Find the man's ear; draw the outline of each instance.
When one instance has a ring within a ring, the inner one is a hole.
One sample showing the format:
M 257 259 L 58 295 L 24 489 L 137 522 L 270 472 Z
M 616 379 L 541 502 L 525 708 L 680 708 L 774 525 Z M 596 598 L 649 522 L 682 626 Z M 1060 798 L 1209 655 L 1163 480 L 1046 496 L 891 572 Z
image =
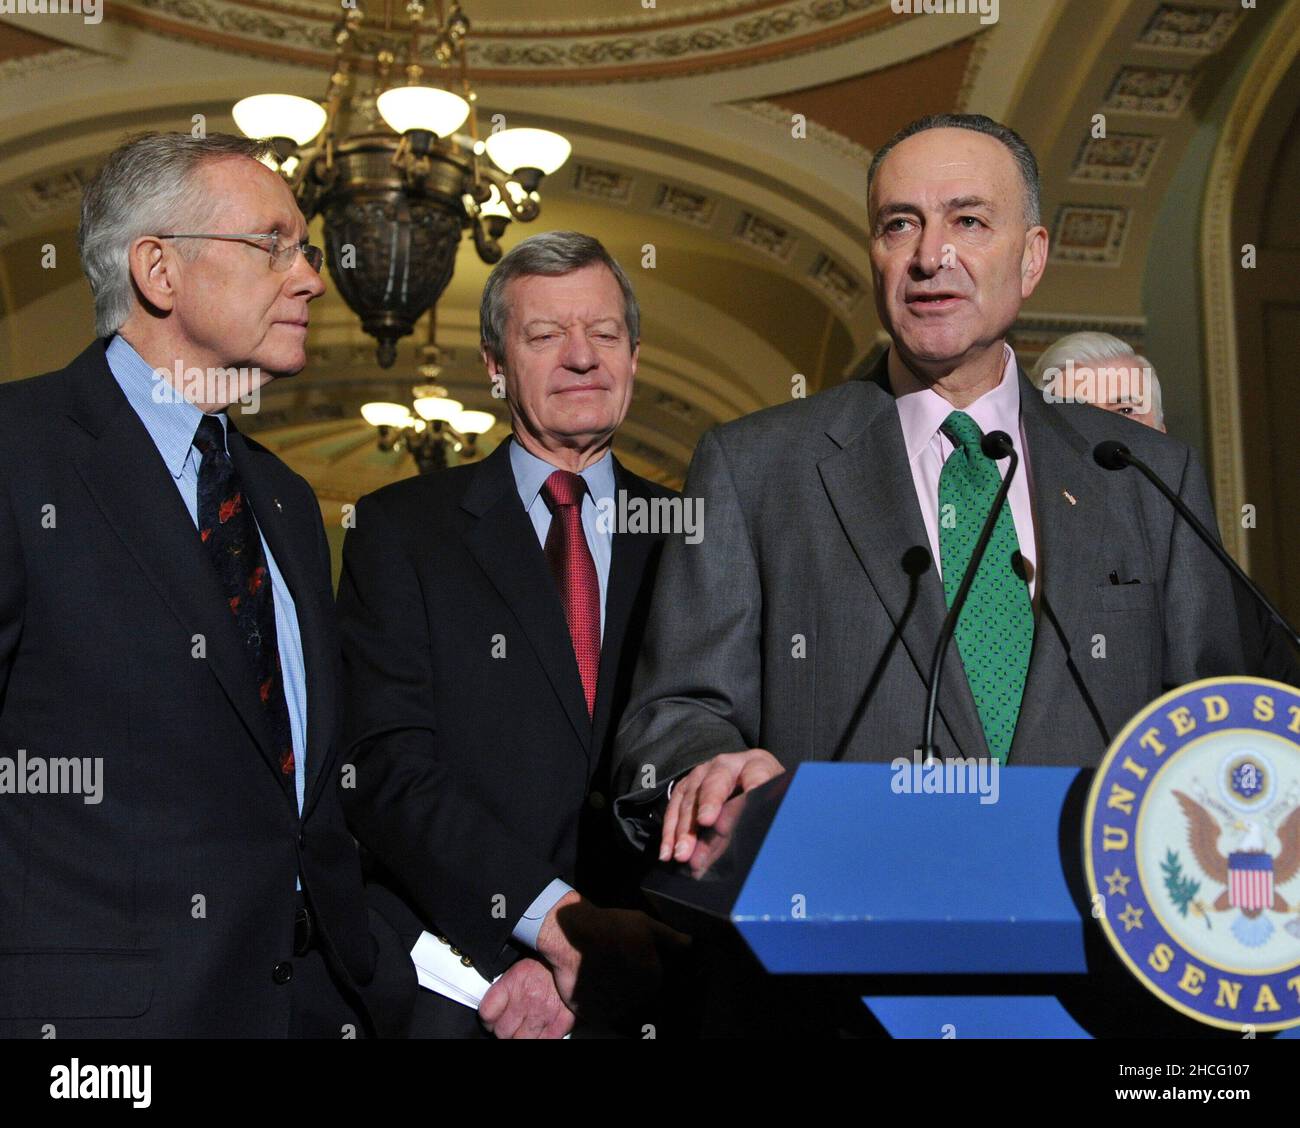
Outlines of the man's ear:
M 1037 225 L 1028 229 L 1025 246 L 1022 256 L 1022 300 L 1027 300 L 1033 293 L 1041 279 L 1047 264 L 1049 244 L 1049 236 L 1045 227 Z
M 177 258 L 166 253 L 165 242 L 155 236 L 141 236 L 132 242 L 128 250 L 128 259 L 131 276 L 140 295 L 147 304 L 160 311 L 169 312 L 175 305 L 177 292 L 178 274 Z

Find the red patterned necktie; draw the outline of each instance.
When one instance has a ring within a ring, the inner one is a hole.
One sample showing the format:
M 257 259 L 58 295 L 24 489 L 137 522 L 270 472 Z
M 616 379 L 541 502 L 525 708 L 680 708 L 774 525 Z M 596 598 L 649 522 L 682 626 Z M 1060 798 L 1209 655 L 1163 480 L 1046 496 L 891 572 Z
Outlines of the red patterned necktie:
M 225 433 L 218 419 L 206 414 L 199 423 L 193 444 L 201 453 L 197 505 L 199 534 L 213 562 L 257 686 L 261 705 L 275 742 L 281 773 L 292 781 L 295 768 L 290 723 L 279 656 L 272 587 L 255 520 L 225 446 Z
M 580 475 L 565 470 L 555 470 L 542 486 L 541 493 L 552 515 L 544 551 L 560 594 L 585 695 L 589 716 L 593 715 L 601 648 L 599 584 L 596 568 L 582 527 L 581 508 L 588 487 Z

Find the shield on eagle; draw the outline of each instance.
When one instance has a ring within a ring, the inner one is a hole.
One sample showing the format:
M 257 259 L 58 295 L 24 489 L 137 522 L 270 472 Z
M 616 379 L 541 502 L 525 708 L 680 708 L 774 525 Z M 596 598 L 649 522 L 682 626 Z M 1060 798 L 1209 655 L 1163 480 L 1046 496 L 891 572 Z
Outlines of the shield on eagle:
M 1274 900 L 1273 883 L 1273 859 L 1270 854 L 1259 852 L 1233 852 L 1228 855 L 1228 879 L 1229 905 L 1247 911 L 1256 911 L 1272 908 Z

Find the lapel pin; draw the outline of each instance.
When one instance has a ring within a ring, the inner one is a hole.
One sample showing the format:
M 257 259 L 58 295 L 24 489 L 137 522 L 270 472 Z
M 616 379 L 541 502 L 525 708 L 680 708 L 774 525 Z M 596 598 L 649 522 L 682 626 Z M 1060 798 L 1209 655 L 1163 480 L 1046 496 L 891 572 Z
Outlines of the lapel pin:
M 277 498 L 273 498 L 273 502 L 278 512 L 282 512 L 282 506 L 280 500 Z
M 1073 506 L 1077 504 L 1077 499 L 1067 490 L 1062 489 L 1062 493 L 1068 502 Z

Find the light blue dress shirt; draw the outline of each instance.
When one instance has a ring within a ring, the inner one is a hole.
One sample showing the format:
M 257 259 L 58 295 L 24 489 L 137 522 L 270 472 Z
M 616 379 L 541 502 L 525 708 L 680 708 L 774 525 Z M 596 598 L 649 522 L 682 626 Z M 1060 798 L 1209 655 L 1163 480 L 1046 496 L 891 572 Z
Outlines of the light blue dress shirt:
M 108 365 L 119 386 L 150 435 L 177 488 L 197 531 L 198 480 L 201 455 L 192 444 L 203 412 L 179 394 L 170 394 L 170 385 L 165 384 L 124 338 L 115 334 L 106 351 Z M 272 585 L 276 631 L 296 769 L 294 774 L 299 814 L 303 806 L 306 770 L 306 685 L 304 657 L 295 604 L 267 542 L 258 530 Z M 225 412 L 216 414 L 225 433 L 228 421 Z
M 613 504 L 616 488 L 612 456 L 608 450 L 602 458 L 581 472 L 589 490 L 583 501 L 581 515 L 583 528 L 599 579 L 602 641 L 605 621 L 605 609 L 612 553 L 613 529 L 601 530 L 598 526 L 598 503 L 604 499 Z M 540 491 L 545 481 L 557 468 L 526 450 L 512 438 L 510 444 L 511 465 L 519 495 L 543 548 L 553 516 Z M 556 877 L 525 911 L 512 932 L 514 939 L 535 949 L 541 925 L 547 913 L 573 887 Z

